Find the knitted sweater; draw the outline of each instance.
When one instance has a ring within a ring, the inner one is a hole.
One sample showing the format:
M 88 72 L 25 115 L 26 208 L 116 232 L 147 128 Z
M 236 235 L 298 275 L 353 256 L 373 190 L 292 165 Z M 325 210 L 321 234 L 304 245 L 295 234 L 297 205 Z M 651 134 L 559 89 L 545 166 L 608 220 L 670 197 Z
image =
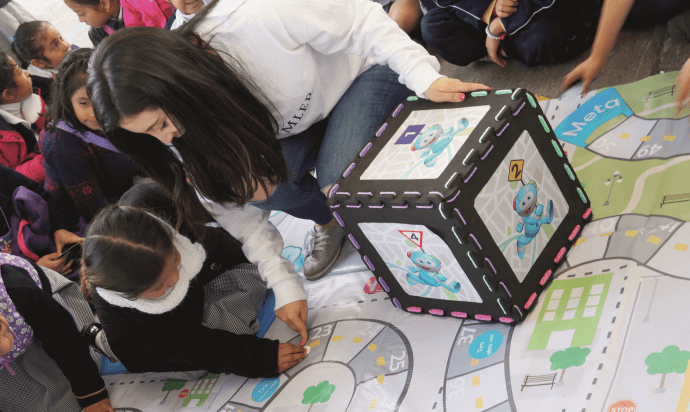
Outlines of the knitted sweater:
M 57 128 L 54 132 L 42 132 L 40 142 L 44 159 L 43 163 L 46 176 L 45 189 L 51 193 L 60 209 L 74 214 L 60 217 L 62 221 L 69 222 L 68 226 L 75 225 L 81 215 L 88 222 L 105 206 L 118 200 L 129 189 L 133 186 L 133 176 L 138 170 L 125 155 L 85 141 L 80 135 Z

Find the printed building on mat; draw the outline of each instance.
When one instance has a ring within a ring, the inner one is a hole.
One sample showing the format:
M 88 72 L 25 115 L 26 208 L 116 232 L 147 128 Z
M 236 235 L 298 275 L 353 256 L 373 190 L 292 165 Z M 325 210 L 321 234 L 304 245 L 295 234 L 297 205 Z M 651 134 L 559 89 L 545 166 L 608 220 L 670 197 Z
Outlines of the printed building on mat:
M 522 319 L 591 214 L 587 197 L 534 97 L 522 89 L 474 92 L 462 103 L 433 103 L 412 97 L 400 104 L 329 192 L 329 204 L 338 223 L 345 228 L 350 240 L 397 307 L 414 312 L 510 323 Z

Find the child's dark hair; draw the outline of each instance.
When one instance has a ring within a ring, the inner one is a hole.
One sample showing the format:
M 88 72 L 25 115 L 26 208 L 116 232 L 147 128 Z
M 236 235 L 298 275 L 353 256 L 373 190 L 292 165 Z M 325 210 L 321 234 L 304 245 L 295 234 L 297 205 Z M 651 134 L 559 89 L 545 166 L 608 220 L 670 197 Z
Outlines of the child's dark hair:
M 82 249 L 82 274 L 81 285 L 82 293 L 88 299 L 96 287 L 121 293 L 128 299 L 135 300 L 159 280 L 167 261 L 174 252 L 172 228 L 168 226 L 160 219 L 137 207 L 114 204 L 106 207 L 92 220 L 86 234 Z
M 10 56 L 3 52 L 0 52 L 0 96 L 4 90 L 11 89 L 17 86 L 14 80 L 14 65 L 11 64 L 9 60 Z
M 39 41 L 44 25 L 48 25 L 48 22 L 38 20 L 23 23 L 19 25 L 14 35 L 13 41 L 11 45 L 12 50 L 19 59 L 19 63 L 25 70 L 30 64 L 33 59 L 46 60 L 43 54 L 43 48 Z
M 61 120 L 64 121 L 74 128 L 81 131 L 91 131 L 77 119 L 71 100 L 75 92 L 86 85 L 88 76 L 87 72 L 89 59 L 93 51 L 91 48 L 81 48 L 72 51 L 67 54 L 59 67 L 56 78 L 51 87 L 51 101 L 47 110 L 48 125 L 46 129 L 51 132 L 55 130 L 57 122 Z

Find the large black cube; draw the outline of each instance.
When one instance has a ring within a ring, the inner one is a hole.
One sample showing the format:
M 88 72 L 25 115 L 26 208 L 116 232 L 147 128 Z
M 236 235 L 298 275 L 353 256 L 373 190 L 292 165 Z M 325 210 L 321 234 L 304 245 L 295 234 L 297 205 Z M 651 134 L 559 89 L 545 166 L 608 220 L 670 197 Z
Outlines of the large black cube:
M 397 307 L 412 312 L 509 323 L 523 319 L 591 215 L 590 203 L 534 96 L 522 89 L 473 92 L 462 103 L 435 103 L 411 97 L 399 105 L 329 192 L 329 204 L 338 223 L 345 228 L 348 237 Z

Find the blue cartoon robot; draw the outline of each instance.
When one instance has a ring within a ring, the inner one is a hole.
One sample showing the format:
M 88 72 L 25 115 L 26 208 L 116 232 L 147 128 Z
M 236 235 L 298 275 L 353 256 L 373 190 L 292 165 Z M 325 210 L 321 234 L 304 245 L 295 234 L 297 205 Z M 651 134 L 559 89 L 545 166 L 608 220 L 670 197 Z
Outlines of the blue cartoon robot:
M 516 232 L 522 232 L 524 228 L 524 234 L 519 237 L 517 241 L 517 247 L 518 255 L 521 260 L 524 256 L 526 247 L 538 234 L 542 224 L 550 224 L 553 219 L 553 202 L 551 199 L 547 205 L 545 215 L 543 205 L 537 203 L 537 183 L 533 180 L 521 187 L 513 202 L 513 208 L 521 218 L 516 227 Z
M 461 118 L 458 123 L 458 128 L 451 127 L 444 131 L 442 127 L 438 125 L 433 126 L 423 133 L 418 136 L 413 143 L 411 151 L 425 150 L 421 153 L 421 158 L 424 158 L 424 165 L 428 167 L 433 167 L 436 163 L 436 158 L 442 153 L 444 149 L 450 145 L 455 135 L 468 127 L 470 122 L 465 118 Z
M 449 285 L 445 285 L 446 277 L 439 273 L 441 269 L 441 263 L 439 259 L 421 251 L 415 252 L 408 252 L 407 255 L 415 265 L 408 268 L 410 272 L 407 275 L 407 280 L 410 285 L 421 284 L 434 287 L 439 286 L 444 288 L 456 294 L 460 289 L 460 282 L 453 282 Z

